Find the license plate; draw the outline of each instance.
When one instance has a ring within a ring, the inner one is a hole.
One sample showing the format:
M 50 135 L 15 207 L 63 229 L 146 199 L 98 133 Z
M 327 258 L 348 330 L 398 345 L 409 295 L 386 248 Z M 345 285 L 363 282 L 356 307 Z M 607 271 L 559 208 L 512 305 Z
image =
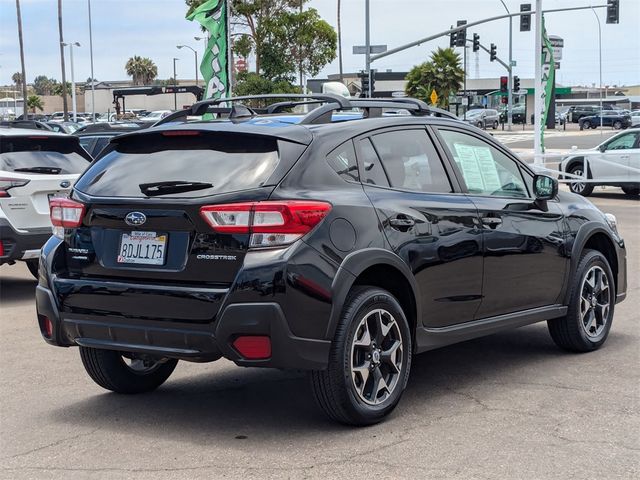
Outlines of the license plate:
M 165 262 L 165 255 L 167 239 L 168 235 L 154 232 L 135 231 L 122 234 L 117 259 L 117 263 L 153 265 L 163 265 Z

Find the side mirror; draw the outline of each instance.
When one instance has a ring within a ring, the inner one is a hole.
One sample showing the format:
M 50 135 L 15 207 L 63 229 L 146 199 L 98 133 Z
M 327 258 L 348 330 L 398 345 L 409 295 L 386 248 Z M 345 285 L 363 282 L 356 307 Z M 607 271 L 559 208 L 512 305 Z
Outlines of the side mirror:
M 536 200 L 549 200 L 554 199 L 558 192 L 558 182 L 555 178 L 545 175 L 536 175 L 534 178 L 534 193 Z
M 602 145 L 598 147 L 599 151 L 604 153 L 605 152 L 607 148 L 606 149 L 606 145 Z

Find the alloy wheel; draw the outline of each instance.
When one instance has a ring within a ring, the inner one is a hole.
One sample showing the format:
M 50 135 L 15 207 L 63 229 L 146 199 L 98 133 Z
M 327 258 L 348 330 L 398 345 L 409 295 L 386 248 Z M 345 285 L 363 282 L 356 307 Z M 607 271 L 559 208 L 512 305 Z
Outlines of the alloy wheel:
M 126 367 L 131 370 L 134 374 L 145 375 L 151 373 L 158 369 L 166 360 L 162 359 L 156 360 L 127 355 L 121 355 L 122 360 Z
M 404 352 L 402 338 L 398 324 L 392 314 L 384 309 L 375 309 L 365 315 L 356 329 L 351 347 L 350 364 L 352 381 L 357 394 L 361 400 L 370 405 L 379 405 L 388 399 L 398 385 L 402 370 Z
M 583 192 L 586 186 L 587 185 L 583 182 L 572 182 L 570 185 L 573 192 L 579 194 Z M 580 168 L 572 170 L 571 174 L 578 176 L 583 176 L 583 172 Z
M 599 266 L 593 266 L 587 272 L 583 279 L 581 287 L 580 307 L 581 325 L 588 337 L 593 338 L 598 337 L 603 331 L 609 319 L 610 308 L 611 304 L 611 289 L 609 284 L 609 280 L 604 270 Z

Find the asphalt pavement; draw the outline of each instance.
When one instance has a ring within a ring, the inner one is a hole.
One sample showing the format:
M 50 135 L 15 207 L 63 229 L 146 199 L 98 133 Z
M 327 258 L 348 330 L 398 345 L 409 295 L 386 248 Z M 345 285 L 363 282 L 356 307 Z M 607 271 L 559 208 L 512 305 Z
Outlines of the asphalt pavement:
M 593 195 L 595 205 L 618 216 L 620 232 L 626 239 L 629 258 L 629 288 L 627 300 L 616 306 L 614 323 L 607 344 L 597 352 L 579 355 L 562 352 L 553 345 L 544 323 L 510 331 L 425 353 L 414 358 L 409 384 L 400 405 L 385 423 L 366 428 L 349 428 L 327 421 L 315 406 L 304 373 L 240 368 L 225 360 L 207 364 L 180 363 L 172 377 L 154 393 L 127 397 L 103 391 L 84 374 L 77 349 L 52 348 L 41 339 L 35 320 L 34 281 L 23 264 L 0 267 L 0 479 L 71 479 L 312 478 L 326 478 L 627 479 L 640 478 L 640 229 L 640 201 L 625 198 L 619 190 L 611 188 Z

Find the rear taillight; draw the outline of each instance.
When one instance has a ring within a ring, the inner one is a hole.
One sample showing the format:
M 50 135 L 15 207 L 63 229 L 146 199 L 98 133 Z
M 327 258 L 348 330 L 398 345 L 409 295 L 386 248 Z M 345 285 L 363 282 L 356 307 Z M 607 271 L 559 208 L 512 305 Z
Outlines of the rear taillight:
M 53 232 L 55 236 L 62 238 L 64 233 L 64 228 L 74 228 L 80 226 L 84 215 L 85 205 L 67 198 L 53 198 L 50 202 L 50 217 L 53 227 Z
M 201 207 L 200 212 L 205 221 L 217 232 L 251 234 L 250 247 L 271 247 L 287 245 L 299 239 L 321 222 L 331 209 L 331 205 L 325 202 L 313 201 L 292 201 L 273 201 L 240 203 L 208 206 Z
M 0 198 L 5 197 L 10 197 L 8 190 L 15 187 L 21 187 L 27 185 L 30 181 L 30 180 L 2 177 L 0 180 Z

